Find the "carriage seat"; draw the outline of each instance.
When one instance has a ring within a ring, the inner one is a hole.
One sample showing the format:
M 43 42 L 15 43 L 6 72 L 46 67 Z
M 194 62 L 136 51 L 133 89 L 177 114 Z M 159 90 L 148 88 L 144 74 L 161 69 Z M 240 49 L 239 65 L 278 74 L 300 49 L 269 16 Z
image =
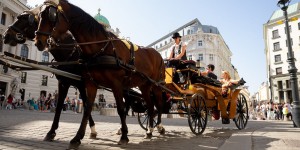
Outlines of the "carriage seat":
M 179 70 L 182 69 L 188 69 L 186 68 L 197 70 L 196 66 L 196 62 L 192 60 L 180 60 L 178 66 L 176 66 L 177 71 L 179 68 Z
M 222 87 L 222 85 L 220 81 L 216 79 L 211 78 L 206 76 L 194 76 L 191 78 L 191 82 L 192 84 L 196 83 L 200 83 L 210 85 L 217 87 Z

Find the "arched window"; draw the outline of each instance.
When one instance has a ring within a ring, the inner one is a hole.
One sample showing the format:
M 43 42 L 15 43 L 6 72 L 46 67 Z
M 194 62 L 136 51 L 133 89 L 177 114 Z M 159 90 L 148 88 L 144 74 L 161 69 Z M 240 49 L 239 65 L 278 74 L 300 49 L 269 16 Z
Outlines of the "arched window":
M 28 55 L 29 51 L 27 45 L 23 44 L 21 48 L 21 52 L 20 56 L 24 58 L 28 58 Z
M 45 51 L 42 53 L 42 62 L 49 62 L 49 53 Z

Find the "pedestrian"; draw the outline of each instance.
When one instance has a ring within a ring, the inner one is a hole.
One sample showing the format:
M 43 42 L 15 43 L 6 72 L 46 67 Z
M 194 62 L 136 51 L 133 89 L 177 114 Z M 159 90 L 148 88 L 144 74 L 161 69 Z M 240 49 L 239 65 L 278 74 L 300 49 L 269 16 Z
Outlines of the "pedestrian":
M 44 103 L 45 108 L 45 112 L 46 111 L 50 108 L 52 95 L 50 94 L 52 93 L 49 93 L 47 98 L 46 99 Z
M 5 96 L 6 95 L 2 94 L 0 96 L 0 109 L 3 109 L 4 105 Z
M 288 117 L 291 121 L 292 119 L 292 108 L 289 102 L 286 103 L 288 110 L 287 118 Z
M 278 106 L 278 116 L 279 120 L 283 120 L 283 107 L 282 103 L 279 103 Z
M 39 106 L 39 110 L 42 112 L 44 109 L 44 103 L 46 98 L 45 97 L 43 93 L 42 93 L 39 99 L 38 98 Z
M 285 104 L 283 110 L 283 112 L 284 120 L 287 121 L 289 120 L 287 114 L 288 116 L 288 108 L 287 104 Z
M 12 109 L 13 97 L 10 93 L 9 96 L 7 98 L 7 104 L 6 109 L 12 110 L 10 109 Z
M 75 108 L 76 102 L 75 104 L 75 100 L 74 97 L 71 101 L 71 110 L 75 112 L 76 112 Z

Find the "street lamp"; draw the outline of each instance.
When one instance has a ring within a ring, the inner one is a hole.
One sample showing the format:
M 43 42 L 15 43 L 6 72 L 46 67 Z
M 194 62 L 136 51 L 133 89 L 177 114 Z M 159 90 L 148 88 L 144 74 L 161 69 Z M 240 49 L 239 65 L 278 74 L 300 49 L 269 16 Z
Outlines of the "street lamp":
M 292 90 L 293 106 L 292 113 L 294 124 L 296 127 L 300 127 L 300 108 L 299 93 L 298 88 L 297 73 L 297 69 L 295 65 L 295 60 L 294 55 L 292 51 L 290 33 L 287 11 L 289 3 L 292 1 L 290 0 L 278 0 L 278 4 L 277 2 L 278 7 L 280 7 L 284 14 L 285 20 L 285 24 L 287 40 L 288 52 L 288 57 L 287 62 L 289 63 L 289 67 L 288 71 L 290 75 L 290 81 Z

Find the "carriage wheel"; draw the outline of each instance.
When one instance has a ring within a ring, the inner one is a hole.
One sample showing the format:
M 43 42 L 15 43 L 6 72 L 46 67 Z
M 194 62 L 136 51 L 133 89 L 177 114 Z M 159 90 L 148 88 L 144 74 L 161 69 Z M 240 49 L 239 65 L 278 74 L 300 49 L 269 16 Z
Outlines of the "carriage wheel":
M 239 94 L 238 98 L 237 107 L 236 116 L 238 117 L 234 118 L 234 121 L 238 129 L 240 130 L 245 128 L 247 124 L 249 118 L 248 113 L 248 107 L 246 99 L 244 95 L 243 94 Z
M 194 94 L 190 100 L 190 102 L 188 105 L 188 120 L 189 126 L 191 130 L 194 134 L 199 135 L 203 133 L 206 127 L 207 123 L 207 113 L 208 113 L 204 97 L 200 94 Z
M 143 129 L 147 131 L 147 130 L 149 123 L 148 124 L 149 120 L 149 117 L 147 111 L 149 110 L 146 110 L 145 113 L 138 113 L 138 121 L 140 125 Z M 153 124 L 155 128 L 157 124 L 157 116 L 155 113 L 154 121 Z

